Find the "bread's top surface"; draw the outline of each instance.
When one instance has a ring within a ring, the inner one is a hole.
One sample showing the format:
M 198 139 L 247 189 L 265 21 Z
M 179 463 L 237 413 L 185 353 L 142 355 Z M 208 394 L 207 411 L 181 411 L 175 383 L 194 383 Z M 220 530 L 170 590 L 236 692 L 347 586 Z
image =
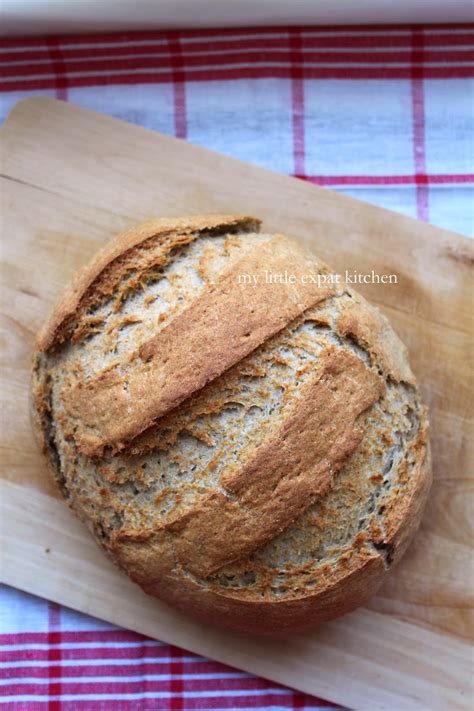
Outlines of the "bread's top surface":
M 419 466 L 426 453 L 426 424 L 404 348 L 384 317 L 345 285 L 308 279 L 308 275 L 330 275 L 327 267 L 284 236 L 259 234 L 254 218 L 210 216 L 178 221 L 156 221 L 137 227 L 106 248 L 64 298 L 40 336 L 32 385 L 36 416 L 57 480 L 74 509 L 89 523 L 104 547 L 145 587 L 153 589 L 172 577 L 228 598 L 263 602 L 303 598 L 332 587 L 369 561 L 389 563 L 420 486 Z M 286 272 L 286 280 L 272 281 L 269 275 Z
M 78 371 L 75 378 L 72 374 L 63 397 L 68 414 L 78 422 L 74 437 L 79 450 L 97 456 L 107 445 L 119 450 L 160 417 L 254 350 L 304 310 L 334 293 L 333 287 L 316 284 L 301 284 L 299 276 L 309 269 L 319 271 L 322 265 L 285 237 L 248 234 L 244 237 L 236 235 L 221 240 L 217 237 L 203 238 L 188 248 L 182 264 L 168 255 L 166 279 L 171 285 L 170 291 L 183 291 L 181 295 L 169 293 L 163 305 L 163 279 L 158 285 L 159 323 L 153 306 L 137 303 L 120 310 L 118 319 L 105 327 L 106 347 L 101 349 L 100 338 L 93 338 L 94 360 L 101 354 L 98 373 L 84 381 L 84 372 Z M 261 264 L 273 273 L 283 273 L 285 269 L 298 278 L 294 284 L 273 284 L 262 279 L 248 282 L 241 277 L 263 275 Z M 129 352 L 119 333 L 134 326 L 134 342 Z M 111 329 L 115 340 L 114 359 L 107 362 Z M 123 281 L 116 297 L 120 305 L 124 295 Z M 94 324 L 104 316 L 94 312 Z M 165 312 L 167 307 L 172 307 L 172 313 Z

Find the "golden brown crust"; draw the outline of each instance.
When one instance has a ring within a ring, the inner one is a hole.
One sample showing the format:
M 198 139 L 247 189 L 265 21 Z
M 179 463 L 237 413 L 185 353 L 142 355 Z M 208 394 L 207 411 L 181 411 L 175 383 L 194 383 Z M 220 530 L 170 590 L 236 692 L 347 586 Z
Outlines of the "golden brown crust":
M 143 546 L 131 541 L 113 545 L 113 557 L 142 588 L 188 614 L 195 614 L 210 623 L 253 633 L 276 635 L 304 631 L 316 625 L 347 613 L 366 603 L 382 584 L 392 563 L 398 562 L 419 526 L 431 485 L 432 475 L 428 448 L 418 458 L 409 492 L 396 519 L 396 524 L 390 536 L 353 551 L 349 559 L 337 569 L 329 571 L 317 593 L 293 597 L 287 600 L 270 600 L 263 598 L 245 599 L 227 594 L 223 595 L 212 589 L 205 589 L 180 567 L 176 567 L 172 546 L 156 539 Z M 426 440 L 426 422 L 419 443 Z
M 203 588 L 194 578 L 180 568 L 172 567 L 173 555 L 172 548 L 156 540 L 146 546 L 129 543 L 113 549 L 113 557 L 128 574 L 136 582 L 150 594 L 154 595 L 189 614 L 194 614 L 212 624 L 233 628 L 252 633 L 276 635 L 302 631 L 351 611 L 363 604 L 378 590 L 386 574 L 383 558 L 377 551 L 364 548 L 356 553 L 344 567 L 327 577 L 315 595 L 309 589 L 306 595 L 283 600 L 256 597 L 251 600 L 221 594 L 215 590 Z
M 223 490 L 215 492 L 186 514 L 168 523 L 165 528 L 172 537 L 172 544 L 176 558 L 187 570 L 196 575 L 206 577 L 231 562 L 251 553 L 285 528 L 318 497 L 328 491 L 338 470 L 359 444 L 362 434 L 356 423 L 358 415 L 379 399 L 385 390 L 383 380 L 351 353 L 331 348 L 321 354 L 321 368 L 279 430 L 258 448 L 248 462 L 236 471 L 234 466 L 220 477 Z M 117 540 L 143 539 L 143 534 L 122 531 Z
M 69 384 L 62 396 L 68 414 L 76 420 L 75 438 L 78 450 L 91 456 L 100 456 L 106 444 L 117 451 L 166 413 L 244 357 L 286 325 L 303 311 L 334 294 L 334 286 L 302 283 L 301 277 L 308 271 L 315 273 L 325 266 L 282 237 L 275 237 L 268 245 L 254 247 L 217 282 L 158 334 L 142 345 L 130 364 L 121 363 L 113 370 L 108 369 L 91 381 Z M 262 265 L 274 274 L 283 274 L 285 270 L 295 278 L 295 283 L 273 283 L 266 281 Z M 242 275 L 252 277 L 251 282 L 240 280 Z
M 391 328 L 387 320 L 375 307 L 371 306 L 358 294 L 352 290 L 347 289 L 347 293 L 352 297 L 347 301 L 342 314 L 337 318 L 336 330 L 340 335 L 352 337 L 360 345 L 366 348 L 376 364 L 390 377 L 397 382 L 404 382 L 414 385 L 416 381 L 408 363 L 406 348 Z
M 398 562 L 408 546 L 420 524 L 424 508 L 432 482 L 431 458 L 428 437 L 428 424 L 425 407 L 419 432 L 409 447 L 406 460 L 399 471 L 399 485 L 404 488 L 404 496 L 399 499 L 393 498 L 386 504 L 384 512 L 384 530 L 373 531 L 373 541 L 375 545 L 385 549 L 390 559 L 390 563 Z
M 200 232 L 226 228 L 230 230 L 238 227 L 247 231 L 257 231 L 261 222 L 257 219 L 249 216 L 223 215 L 193 215 L 186 218 L 152 219 L 135 226 L 108 242 L 89 264 L 80 272 L 71 286 L 58 302 L 50 317 L 41 328 L 37 338 L 37 347 L 39 351 L 47 351 L 55 341 L 62 342 L 65 337 L 64 331 L 71 317 L 75 317 L 80 310 L 88 305 L 89 291 L 99 278 L 103 279 L 105 288 L 112 290 L 124 272 L 122 268 L 124 258 L 131 257 L 135 247 L 155 238 L 161 239 L 166 250 L 194 239 Z
M 418 526 L 430 483 L 426 412 L 421 407 L 404 347 L 382 316 L 355 293 L 344 287 L 301 282 L 302 273 L 328 273 L 327 267 L 282 236 L 246 235 L 243 251 L 238 233 L 254 232 L 258 221 L 247 217 L 208 216 L 169 221 L 153 221 L 136 227 L 105 248 L 62 300 L 39 338 L 33 373 L 32 418 L 56 481 L 76 512 L 84 519 L 108 554 L 146 591 L 209 621 L 252 632 L 281 633 L 300 630 L 353 609 L 376 591 L 392 562 L 399 559 Z M 143 313 L 161 292 L 152 289 L 149 270 L 163 270 L 172 281 L 172 264 L 178 253 L 185 262 L 203 235 L 222 237 L 219 278 L 208 279 L 209 254 L 216 251 L 214 238 L 202 252 L 194 252 L 203 289 L 185 292 L 185 308 L 171 312 L 164 326 L 147 333 L 147 320 L 135 347 L 119 348 L 117 360 L 108 359 L 108 349 L 117 348 L 119 330 L 140 321 L 130 294 L 144 293 Z M 265 270 L 296 275 L 296 283 L 238 282 L 238 274 L 261 274 Z M 226 428 L 234 429 L 222 467 L 215 473 L 214 443 Z M 105 345 L 91 370 L 86 362 L 94 355 L 94 333 L 103 331 Z M 244 431 L 235 430 L 233 409 L 256 421 L 235 420 Z M 167 463 L 161 476 L 172 480 L 157 488 L 162 455 Z M 121 317 L 109 320 L 99 312 L 103 304 Z M 198 461 L 204 468 L 201 476 L 190 476 Z

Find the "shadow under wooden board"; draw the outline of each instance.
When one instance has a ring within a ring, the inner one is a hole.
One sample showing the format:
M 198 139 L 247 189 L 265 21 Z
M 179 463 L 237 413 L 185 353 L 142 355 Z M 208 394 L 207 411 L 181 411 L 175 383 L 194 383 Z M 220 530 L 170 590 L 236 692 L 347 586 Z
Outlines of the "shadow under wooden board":
M 472 342 L 471 242 L 463 237 L 152 132 L 54 100 L 33 97 L 16 105 L 2 130 L 2 393 L 3 415 L 2 440 L 2 577 L 4 582 L 87 613 L 355 709 L 465 709 L 471 705 L 469 638 L 472 631 L 469 516 L 469 464 L 472 460 L 472 384 L 469 371 L 469 349 Z M 279 642 L 204 627 L 142 593 L 102 555 L 84 528 L 56 495 L 37 451 L 29 425 L 27 400 L 31 350 L 35 333 L 58 294 L 80 265 L 104 242 L 133 223 L 154 216 L 171 216 L 203 212 L 243 212 L 262 217 L 265 229 L 285 232 L 308 244 L 336 270 L 397 274 L 398 285 L 364 285 L 360 290 L 382 308 L 409 347 L 411 360 L 430 410 L 435 481 L 421 531 L 408 553 L 367 609 L 362 609 L 304 635 L 293 636 Z

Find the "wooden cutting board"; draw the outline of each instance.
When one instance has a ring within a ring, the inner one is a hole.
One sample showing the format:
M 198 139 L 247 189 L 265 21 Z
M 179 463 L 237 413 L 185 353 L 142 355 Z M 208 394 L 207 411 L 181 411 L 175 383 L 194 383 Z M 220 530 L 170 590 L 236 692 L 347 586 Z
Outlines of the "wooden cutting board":
M 469 465 L 472 461 L 472 384 L 469 369 L 472 339 L 471 244 L 467 239 L 372 206 L 74 106 L 44 98 L 32 98 L 17 104 L 2 130 L 2 282 L 2 483 L 3 581 L 81 611 L 330 700 L 358 709 L 468 709 L 471 701 L 470 651 L 472 576 L 469 527 Z M 206 628 L 142 593 L 104 558 L 84 528 L 56 495 L 33 441 L 27 407 L 30 358 L 34 335 L 56 297 L 76 270 L 110 237 L 134 223 L 149 217 L 214 211 L 252 213 L 262 218 L 266 229 L 284 231 L 308 244 L 337 270 L 397 274 L 399 284 L 362 286 L 361 291 L 382 308 L 407 344 L 431 414 L 435 481 L 421 531 L 406 556 L 368 608 L 362 609 L 309 633 L 278 642 Z

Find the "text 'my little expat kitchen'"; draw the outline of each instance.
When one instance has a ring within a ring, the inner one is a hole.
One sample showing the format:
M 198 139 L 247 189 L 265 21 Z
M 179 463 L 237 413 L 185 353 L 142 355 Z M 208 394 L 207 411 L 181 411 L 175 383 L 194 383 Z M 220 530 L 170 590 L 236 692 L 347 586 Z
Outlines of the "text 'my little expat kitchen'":
M 261 273 L 255 274 L 240 274 L 237 278 L 238 283 L 245 284 L 254 285 L 263 283 L 268 284 L 316 284 L 320 287 L 326 285 L 347 283 L 348 284 L 398 284 L 398 278 L 396 274 L 379 274 L 373 270 L 367 273 L 359 272 L 356 270 L 345 270 L 344 274 L 334 273 L 305 273 L 297 275 L 286 270 L 282 272 L 275 272 L 264 269 Z

